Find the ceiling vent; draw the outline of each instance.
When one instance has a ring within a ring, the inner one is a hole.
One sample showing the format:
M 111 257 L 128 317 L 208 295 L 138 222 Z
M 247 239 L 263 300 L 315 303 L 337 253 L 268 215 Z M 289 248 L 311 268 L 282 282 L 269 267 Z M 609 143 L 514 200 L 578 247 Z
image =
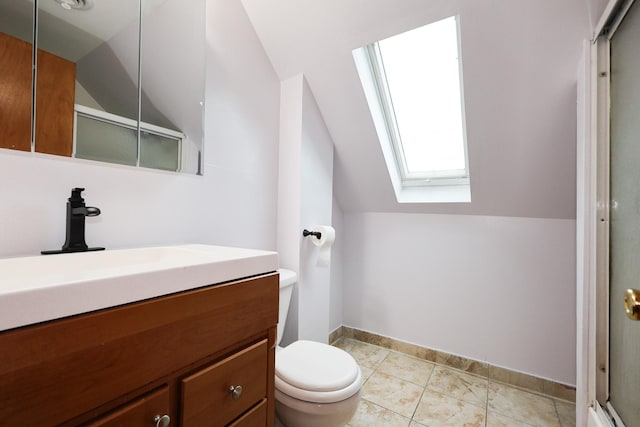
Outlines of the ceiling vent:
M 93 0 L 55 0 L 63 9 L 70 10 L 87 10 L 93 8 Z

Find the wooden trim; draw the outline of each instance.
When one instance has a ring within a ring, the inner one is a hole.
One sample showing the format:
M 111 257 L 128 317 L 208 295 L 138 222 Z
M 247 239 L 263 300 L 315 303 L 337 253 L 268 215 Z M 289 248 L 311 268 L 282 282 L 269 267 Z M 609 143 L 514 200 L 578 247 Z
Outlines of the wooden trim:
M 274 427 L 275 425 L 275 358 L 277 343 L 277 325 L 269 329 L 269 343 L 271 343 L 268 353 L 268 366 L 273 368 L 273 372 L 268 372 L 267 383 L 267 427 Z

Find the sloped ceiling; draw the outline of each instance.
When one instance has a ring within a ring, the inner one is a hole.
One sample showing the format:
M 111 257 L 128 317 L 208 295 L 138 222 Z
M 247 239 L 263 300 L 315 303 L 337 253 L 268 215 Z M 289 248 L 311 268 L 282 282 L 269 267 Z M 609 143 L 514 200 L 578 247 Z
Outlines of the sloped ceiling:
M 276 1 L 242 0 L 245 9 L 277 73 L 282 80 L 303 72 L 313 92 L 335 144 L 334 189 L 342 210 L 349 212 L 395 212 L 440 213 L 557 218 L 575 218 L 576 75 L 583 40 L 590 38 L 591 18 L 584 0 L 282 0 Z M 472 202 L 468 204 L 397 204 L 386 167 L 351 54 L 352 50 L 369 43 L 453 15 L 460 15 L 468 144 L 471 180 Z

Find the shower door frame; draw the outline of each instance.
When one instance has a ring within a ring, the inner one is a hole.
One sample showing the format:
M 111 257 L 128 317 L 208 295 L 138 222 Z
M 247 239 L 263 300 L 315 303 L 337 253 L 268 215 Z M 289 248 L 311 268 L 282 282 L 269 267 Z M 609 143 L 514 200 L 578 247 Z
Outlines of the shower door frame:
M 624 424 L 608 400 L 609 394 L 609 297 L 610 187 L 610 41 L 621 22 L 635 0 L 610 0 L 596 29 L 591 54 L 591 100 L 594 112 L 592 133 L 595 140 L 595 147 L 591 154 L 595 156 L 595 183 L 589 188 L 589 182 L 585 183 L 587 196 L 595 196 L 595 204 L 592 208 L 591 219 L 586 211 L 585 219 L 591 222 L 591 230 L 595 235 L 595 258 L 590 260 L 594 268 L 590 274 L 585 274 L 585 281 L 592 280 L 591 296 L 594 302 L 586 304 L 587 320 L 590 328 L 587 360 L 589 367 L 588 378 L 586 382 L 588 404 L 593 410 L 587 425 L 600 426 L 623 427 Z M 584 252 L 588 255 L 589 249 L 587 244 Z M 589 264 L 589 260 L 585 258 L 585 264 Z M 585 238 L 590 237 L 587 231 Z

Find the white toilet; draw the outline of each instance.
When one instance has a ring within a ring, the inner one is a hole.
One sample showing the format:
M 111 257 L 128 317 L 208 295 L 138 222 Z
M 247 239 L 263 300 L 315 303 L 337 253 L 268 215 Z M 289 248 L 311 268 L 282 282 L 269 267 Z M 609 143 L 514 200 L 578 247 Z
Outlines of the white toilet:
M 287 315 L 293 287 L 297 279 L 296 272 L 280 269 L 279 321 L 277 331 L 277 349 L 275 367 L 275 385 L 276 415 L 286 427 L 342 427 L 349 421 L 357 409 L 362 381 L 360 368 L 351 355 L 340 349 L 326 344 L 301 340 L 293 343 L 284 348 L 279 347 Z

